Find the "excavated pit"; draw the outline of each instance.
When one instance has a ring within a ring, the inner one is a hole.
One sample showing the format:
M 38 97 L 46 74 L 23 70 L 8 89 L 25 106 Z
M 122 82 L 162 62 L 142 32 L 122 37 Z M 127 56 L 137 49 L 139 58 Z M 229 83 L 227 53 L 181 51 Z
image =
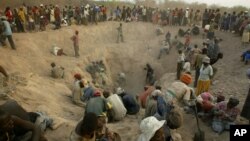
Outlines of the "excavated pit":
M 124 43 L 117 44 L 116 41 L 118 22 L 107 22 L 96 25 L 84 26 L 76 26 L 66 27 L 56 31 L 50 30 L 44 32 L 34 33 L 24 33 L 14 34 L 14 40 L 17 46 L 17 51 L 14 51 L 9 48 L 0 48 L 0 64 L 5 67 L 9 73 L 18 72 L 24 76 L 27 81 L 27 86 L 18 85 L 14 93 L 9 94 L 10 99 L 14 99 L 28 111 L 35 111 L 39 110 L 44 111 L 53 117 L 57 117 L 57 121 L 62 121 L 63 123 L 58 129 L 53 131 L 49 130 L 45 133 L 50 141 L 67 141 L 70 134 L 77 122 L 82 118 L 84 111 L 85 110 L 72 104 L 70 97 L 73 80 L 73 75 L 77 72 L 82 74 L 86 80 L 92 81 L 90 74 L 85 69 L 91 62 L 102 60 L 107 68 L 107 84 L 106 88 L 113 90 L 116 86 L 115 81 L 119 72 L 125 72 L 127 81 L 124 89 L 135 95 L 141 92 L 145 83 L 146 71 L 143 69 L 148 62 L 154 68 L 157 80 L 165 91 L 169 84 L 175 80 L 175 74 L 177 54 L 176 50 L 172 49 L 169 55 L 164 56 L 159 60 L 156 59 L 158 55 L 160 47 L 160 42 L 164 39 L 164 35 L 156 36 L 155 31 L 157 26 L 150 23 L 146 23 L 136 22 L 123 24 L 123 32 L 125 39 Z M 247 91 L 247 82 L 243 73 L 238 73 L 234 77 L 235 72 L 245 72 L 246 66 L 240 64 L 237 60 L 243 49 L 235 47 L 240 43 L 239 39 L 234 37 L 230 34 L 218 33 L 218 35 L 225 40 L 221 45 L 225 55 L 224 59 L 216 64 L 219 70 L 216 78 L 221 82 L 225 82 L 212 87 L 215 90 L 223 89 L 226 96 L 237 95 L 243 102 Z M 123 141 L 135 141 L 139 133 L 139 124 L 144 111 L 142 109 L 138 117 L 128 116 L 122 121 L 107 125 L 111 128 L 121 134 Z M 196 128 L 194 116 L 185 114 L 183 126 L 177 130 L 182 136 L 184 141 L 191 141 Z M 57 80 L 50 78 L 50 62 L 55 62 L 65 68 L 65 78 Z M 227 131 L 219 136 L 213 133 L 210 128 L 202 123 L 202 129 L 206 131 L 206 136 L 207 140 L 219 141 L 230 140 Z M 79 30 L 80 46 L 80 58 L 74 58 L 73 47 L 70 38 L 73 34 L 75 30 Z M 54 44 L 64 49 L 68 56 L 55 56 L 50 53 L 50 48 Z M 172 38 L 177 32 L 180 27 L 164 27 L 164 32 L 169 31 L 172 33 Z M 193 42 L 199 45 L 202 43 L 202 36 L 192 37 Z M 5 100 L 0 100 L 1 105 Z

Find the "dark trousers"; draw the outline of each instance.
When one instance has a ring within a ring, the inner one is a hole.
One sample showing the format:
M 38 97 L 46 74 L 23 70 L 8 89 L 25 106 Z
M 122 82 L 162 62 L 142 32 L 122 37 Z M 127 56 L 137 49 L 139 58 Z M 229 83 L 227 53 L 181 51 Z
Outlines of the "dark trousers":
M 195 77 L 194 86 L 196 89 L 198 80 L 200 73 L 200 68 L 196 68 L 195 73 Z
M 7 38 L 12 49 L 16 49 L 12 36 L 13 35 L 9 35 L 2 38 L 4 38 L 1 42 L 5 47 L 6 44 L 5 42 L 6 38 Z
M 213 76 L 210 78 L 213 79 L 217 72 L 217 68 L 213 66 L 212 65 L 213 72 Z
M 78 45 L 74 45 L 75 57 L 79 57 L 80 56 L 79 53 L 79 46 Z
M 180 63 L 177 63 L 177 75 L 176 73 L 177 77 L 176 79 L 179 80 L 181 75 L 182 68 L 183 66 L 182 67 L 183 63 L 182 62 L 178 62 Z

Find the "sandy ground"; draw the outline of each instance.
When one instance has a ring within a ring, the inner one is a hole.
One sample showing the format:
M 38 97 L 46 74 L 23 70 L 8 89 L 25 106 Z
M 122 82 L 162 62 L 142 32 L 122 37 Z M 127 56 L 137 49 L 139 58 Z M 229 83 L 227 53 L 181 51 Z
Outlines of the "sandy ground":
M 110 90 L 114 84 L 112 81 L 116 79 L 117 73 L 124 72 L 127 74 L 127 84 L 125 88 L 127 91 L 135 95 L 139 93 L 143 90 L 146 72 L 143 69 L 146 63 L 150 63 L 156 72 L 156 77 L 165 90 L 170 83 L 174 81 L 175 75 L 177 53 L 175 49 L 171 50 L 170 54 L 162 57 L 159 61 L 156 59 L 158 55 L 160 47 L 160 41 L 164 39 L 164 35 L 156 36 L 155 31 L 157 26 L 150 23 L 142 23 L 138 22 L 132 23 L 124 23 L 123 27 L 125 43 L 116 44 L 116 28 L 120 24 L 116 22 L 99 23 L 98 26 L 93 25 L 85 26 L 76 26 L 66 27 L 56 31 L 49 30 L 44 32 L 34 33 L 24 33 L 14 34 L 14 39 L 18 51 L 14 51 L 9 48 L 0 48 L 0 64 L 4 66 L 8 72 L 20 72 L 28 81 L 27 86 L 18 86 L 14 93 L 10 94 L 10 98 L 17 101 L 28 111 L 45 111 L 50 115 L 54 117 L 60 118 L 63 123 L 57 130 L 47 130 L 46 135 L 50 141 L 67 141 L 70 133 L 83 115 L 84 109 L 73 105 L 69 97 L 71 94 L 71 88 L 73 81 L 73 74 L 77 72 L 81 73 L 86 79 L 91 80 L 90 76 L 84 69 L 90 62 L 94 61 L 103 60 L 108 68 L 107 72 L 110 82 Z M 237 96 L 241 101 L 240 106 L 241 108 L 247 93 L 248 83 L 245 74 L 248 65 L 244 65 L 240 60 L 241 51 L 248 49 L 241 47 L 240 38 L 228 33 L 218 32 L 216 35 L 224 40 L 221 44 L 221 50 L 224 54 L 224 58 L 215 65 L 218 69 L 216 77 L 216 85 L 212 85 L 212 92 L 215 93 L 222 90 L 226 97 L 233 96 Z M 120 133 L 123 141 L 135 141 L 139 133 L 138 126 L 145 110 L 141 110 L 139 116 L 128 116 L 122 121 L 108 125 L 112 130 Z M 177 132 L 181 133 L 184 141 L 191 141 L 196 129 L 196 122 L 193 115 L 189 115 L 185 114 L 184 124 Z M 202 130 L 206 131 L 206 141 L 229 141 L 229 133 L 225 132 L 220 135 L 216 134 L 206 125 L 202 123 Z M 50 62 L 55 62 L 65 68 L 65 79 L 59 79 L 57 80 L 50 78 Z M 80 58 L 73 57 L 74 55 L 72 43 L 69 38 L 73 35 L 74 30 L 79 30 L 80 44 Z M 54 43 L 63 49 L 69 55 L 60 57 L 50 54 L 50 49 Z M 193 44 L 198 44 L 200 48 L 203 40 L 201 35 L 192 37 Z M 172 37 L 176 34 L 179 27 L 164 27 L 164 31 L 171 31 Z M 236 121 L 240 123 L 245 123 L 245 120 L 240 118 Z M 1 99 L 1 104 L 5 101 Z

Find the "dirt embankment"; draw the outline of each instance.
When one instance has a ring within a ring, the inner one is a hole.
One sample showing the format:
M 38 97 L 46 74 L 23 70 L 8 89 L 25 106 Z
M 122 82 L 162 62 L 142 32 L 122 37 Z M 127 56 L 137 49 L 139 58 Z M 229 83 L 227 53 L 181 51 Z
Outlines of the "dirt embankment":
M 0 64 L 4 66 L 8 72 L 19 72 L 25 76 L 28 81 L 27 86 L 18 86 L 16 92 L 11 94 L 11 98 L 17 100 L 23 107 L 29 111 L 43 110 L 47 112 L 51 115 L 56 116 L 65 122 L 63 125 L 55 131 L 48 130 L 46 134 L 50 141 L 57 141 L 59 140 L 66 141 L 71 131 L 77 122 L 83 116 L 84 110 L 72 104 L 70 97 L 71 93 L 71 86 L 73 82 L 73 74 L 77 72 L 81 73 L 85 79 L 91 80 L 90 75 L 85 71 L 85 67 L 93 61 L 103 60 L 106 65 L 110 88 L 115 84 L 111 81 L 116 79 L 117 73 L 124 72 L 127 74 L 127 85 L 125 89 L 134 94 L 138 94 L 143 88 L 146 73 L 143 69 L 146 63 L 150 63 L 155 70 L 157 79 L 161 79 L 161 83 L 164 89 L 168 88 L 169 83 L 173 82 L 175 78 L 176 60 L 177 54 L 174 48 L 168 56 L 164 56 L 159 60 L 156 59 L 158 55 L 160 47 L 160 41 L 164 39 L 164 35 L 156 36 L 155 32 L 156 26 L 149 23 L 144 23 L 136 22 L 123 24 L 125 43 L 116 44 L 116 37 L 117 33 L 116 28 L 120 24 L 116 22 L 107 22 L 96 25 L 84 26 L 76 26 L 66 27 L 56 31 L 49 30 L 44 32 L 34 33 L 22 33 L 13 35 L 18 51 L 14 51 L 9 48 L 0 48 Z M 221 45 L 221 49 L 224 54 L 224 58 L 215 65 L 218 69 L 218 73 L 215 79 L 219 82 L 212 87 L 212 91 L 216 91 L 223 90 L 227 97 L 234 95 L 239 97 L 242 105 L 245 98 L 248 86 L 245 76 L 245 71 L 248 67 L 239 61 L 240 53 L 246 48 L 240 48 L 240 40 L 229 33 L 217 33 L 218 36 L 224 39 Z M 138 117 L 130 116 L 126 117 L 123 121 L 108 125 L 114 130 L 121 134 L 124 141 L 134 141 L 139 133 L 138 128 L 139 123 L 144 111 L 142 110 Z M 178 129 L 185 141 L 191 141 L 196 128 L 196 124 L 193 115 L 185 115 L 183 128 Z M 50 62 L 55 62 L 65 68 L 65 79 L 57 80 L 50 78 Z M 220 136 L 213 133 L 210 128 L 202 124 L 202 128 L 206 131 L 207 140 L 220 141 L 227 141 L 229 137 L 227 131 Z M 70 38 L 75 30 L 79 30 L 80 44 L 80 58 L 74 58 L 73 47 Z M 53 43 L 62 48 L 69 55 L 59 57 L 51 54 L 50 50 Z M 179 27 L 164 27 L 164 31 L 170 31 L 174 37 Z M 203 40 L 199 35 L 198 37 L 192 37 L 192 42 L 200 46 Z

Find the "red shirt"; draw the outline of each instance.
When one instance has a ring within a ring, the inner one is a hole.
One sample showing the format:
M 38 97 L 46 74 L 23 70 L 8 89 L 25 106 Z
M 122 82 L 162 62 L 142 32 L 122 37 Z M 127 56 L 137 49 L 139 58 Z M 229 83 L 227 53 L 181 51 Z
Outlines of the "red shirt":
M 6 11 L 5 15 L 6 15 L 8 22 L 10 22 L 10 24 L 13 20 L 13 15 L 11 10 L 7 10 L 9 11 Z

